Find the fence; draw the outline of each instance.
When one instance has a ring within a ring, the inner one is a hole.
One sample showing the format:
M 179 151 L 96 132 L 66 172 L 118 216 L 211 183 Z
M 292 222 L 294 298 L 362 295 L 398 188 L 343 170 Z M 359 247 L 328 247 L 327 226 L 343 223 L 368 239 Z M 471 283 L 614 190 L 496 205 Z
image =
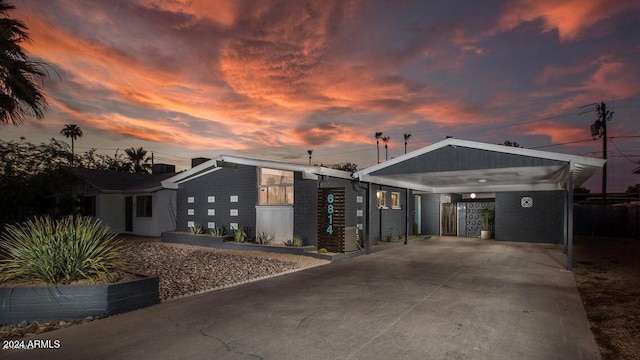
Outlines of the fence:
M 602 236 L 625 237 L 640 239 L 639 217 L 640 213 L 639 204 L 623 204 L 612 206 L 580 205 L 575 204 L 574 207 L 574 234 L 579 235 Z

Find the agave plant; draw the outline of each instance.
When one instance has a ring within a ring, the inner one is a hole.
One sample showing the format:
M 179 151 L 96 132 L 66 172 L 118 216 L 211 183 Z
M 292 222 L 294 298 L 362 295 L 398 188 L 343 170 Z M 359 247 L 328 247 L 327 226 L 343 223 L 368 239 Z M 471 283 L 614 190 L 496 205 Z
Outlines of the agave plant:
M 266 232 L 260 232 L 257 237 L 255 241 L 259 244 L 270 244 L 273 240 L 273 235 L 270 234 Z
M 243 229 L 237 228 L 239 229 L 233 229 L 233 233 L 235 242 L 240 243 L 246 242 L 245 241 L 247 236 L 245 230 Z
M 115 271 L 128 269 L 127 264 L 119 257 L 125 245 L 99 220 L 94 220 L 89 217 L 69 217 L 56 221 L 46 217 L 33 219 L 19 225 L 8 225 L 0 238 L 0 252 L 5 254 L 5 259 L 0 261 L 0 282 L 11 280 L 40 280 L 53 285 L 70 283 L 82 279 L 97 279 L 108 282 L 115 281 Z

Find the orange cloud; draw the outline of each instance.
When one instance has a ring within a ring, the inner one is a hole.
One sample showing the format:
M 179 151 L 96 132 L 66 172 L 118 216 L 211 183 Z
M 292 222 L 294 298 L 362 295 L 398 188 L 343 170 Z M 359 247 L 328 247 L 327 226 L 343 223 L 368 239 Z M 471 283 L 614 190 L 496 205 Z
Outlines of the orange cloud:
M 508 31 L 523 23 L 541 20 L 543 24 L 543 32 L 557 30 L 561 41 L 571 41 L 577 39 L 587 29 L 621 11 L 638 7 L 639 3 L 634 0 L 619 0 L 615 1 L 601 0 L 592 0 L 588 1 L 578 0 L 566 0 L 562 1 L 550 0 L 517 0 L 510 4 L 500 18 L 497 31 Z
M 574 141 L 578 139 L 589 139 L 590 133 L 588 126 L 576 126 L 568 124 L 563 124 L 550 121 L 539 121 L 541 122 L 529 123 L 512 127 L 512 129 L 520 133 L 531 135 L 542 135 L 550 137 L 552 143 L 561 143 Z

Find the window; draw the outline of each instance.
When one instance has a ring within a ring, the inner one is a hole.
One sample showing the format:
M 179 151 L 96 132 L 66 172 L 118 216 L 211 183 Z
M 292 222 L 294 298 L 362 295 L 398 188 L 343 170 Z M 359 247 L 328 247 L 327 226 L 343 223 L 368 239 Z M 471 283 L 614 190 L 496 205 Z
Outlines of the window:
M 136 216 L 139 217 L 152 217 L 152 196 L 148 195 L 149 196 L 136 196 Z
M 400 207 L 400 193 L 398 192 L 392 192 L 391 195 L 391 207 L 395 209 L 399 209 Z
M 385 208 L 387 207 L 386 198 L 386 191 L 382 191 L 381 190 L 377 191 L 376 199 L 377 207 L 380 208 Z
M 259 203 L 262 205 L 276 205 L 293 204 L 294 198 L 293 182 L 294 182 L 293 172 L 277 170 L 273 169 L 261 168 L 259 176 Z

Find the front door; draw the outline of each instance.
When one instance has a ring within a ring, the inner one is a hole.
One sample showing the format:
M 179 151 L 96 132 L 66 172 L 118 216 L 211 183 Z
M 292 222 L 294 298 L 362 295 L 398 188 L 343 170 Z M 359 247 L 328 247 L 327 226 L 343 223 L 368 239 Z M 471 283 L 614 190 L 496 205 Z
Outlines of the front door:
M 414 235 L 418 235 L 421 234 L 421 195 L 415 195 L 414 198 Z
M 442 203 L 442 222 L 441 227 L 443 236 L 457 236 L 457 203 Z
M 133 198 L 132 196 L 129 196 L 125 197 L 125 232 L 133 232 Z

